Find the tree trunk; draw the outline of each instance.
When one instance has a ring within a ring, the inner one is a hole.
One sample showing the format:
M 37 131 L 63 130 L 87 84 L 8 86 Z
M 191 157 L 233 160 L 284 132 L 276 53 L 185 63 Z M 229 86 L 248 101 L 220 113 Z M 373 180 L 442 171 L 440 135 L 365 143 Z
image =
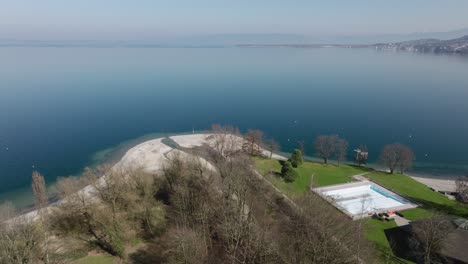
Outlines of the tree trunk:
M 328 160 L 328 158 L 323 158 L 324 160 L 324 164 L 327 164 Z

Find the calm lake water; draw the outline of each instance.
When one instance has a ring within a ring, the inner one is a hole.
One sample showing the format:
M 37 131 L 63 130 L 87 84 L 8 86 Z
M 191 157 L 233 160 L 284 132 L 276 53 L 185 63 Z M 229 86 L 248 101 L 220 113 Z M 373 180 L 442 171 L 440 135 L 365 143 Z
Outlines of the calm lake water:
M 83 167 L 101 160 L 107 152 L 98 152 L 117 145 L 121 142 L 152 133 L 179 132 L 208 129 L 212 123 L 234 124 L 243 129 L 258 128 L 280 141 L 285 152 L 297 146 L 297 140 L 305 140 L 307 154 L 313 155 L 313 140 L 317 134 L 335 133 L 349 140 L 351 148 L 361 143 L 367 144 L 371 156 L 375 161 L 384 144 L 398 142 L 411 146 L 418 157 L 415 171 L 429 173 L 439 177 L 446 175 L 461 175 L 468 171 L 468 58 L 379 52 L 369 49 L 224 48 L 196 49 L 142 48 L 0 48 L 0 201 L 11 199 L 22 205 L 29 203 L 31 197 L 20 200 L 17 194 L 29 193 L 30 175 L 34 168 L 46 176 L 47 183 L 53 183 L 56 177 L 79 173 Z

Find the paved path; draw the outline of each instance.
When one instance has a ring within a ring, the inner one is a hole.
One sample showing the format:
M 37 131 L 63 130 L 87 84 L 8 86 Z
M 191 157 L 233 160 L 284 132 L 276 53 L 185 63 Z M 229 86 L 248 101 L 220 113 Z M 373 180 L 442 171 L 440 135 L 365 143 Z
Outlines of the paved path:
M 392 218 L 394 218 L 395 222 L 397 225 L 397 226 L 401 226 L 408 225 L 410 221 L 405 218 L 401 217 L 397 215 L 396 215 Z
M 357 175 L 353 175 L 352 178 L 359 181 L 367 181 L 369 180 L 365 177 L 363 176 L 365 175 L 369 173 L 370 172 L 366 172 L 366 173 L 359 174 Z

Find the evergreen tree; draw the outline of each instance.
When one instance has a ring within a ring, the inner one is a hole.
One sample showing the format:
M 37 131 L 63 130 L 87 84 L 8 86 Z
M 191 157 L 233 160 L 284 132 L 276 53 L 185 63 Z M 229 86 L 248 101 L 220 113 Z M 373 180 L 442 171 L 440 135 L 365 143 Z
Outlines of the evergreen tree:
M 290 161 L 285 161 L 283 164 L 281 171 L 283 179 L 287 182 L 293 182 L 297 177 L 297 173 L 294 169 Z
M 287 182 L 293 182 L 297 179 L 298 175 L 298 174 L 294 169 L 289 171 L 283 176 L 284 181 Z
M 291 170 L 293 170 L 293 169 L 292 165 L 290 161 L 285 161 L 282 165 L 281 173 L 282 175 L 283 176 Z
M 290 158 L 292 166 L 295 168 L 299 167 L 303 162 L 303 156 L 301 150 L 297 149 L 295 149 L 292 154 L 291 158 Z

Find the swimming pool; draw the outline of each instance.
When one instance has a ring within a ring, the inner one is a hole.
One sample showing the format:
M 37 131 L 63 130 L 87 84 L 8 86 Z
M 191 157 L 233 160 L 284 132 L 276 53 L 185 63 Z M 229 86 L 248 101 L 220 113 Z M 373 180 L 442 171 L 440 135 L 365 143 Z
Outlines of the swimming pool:
M 329 201 L 342 211 L 353 218 L 358 218 L 363 217 L 375 212 L 382 212 L 390 210 L 402 210 L 416 207 L 417 206 L 400 196 L 386 189 L 371 182 L 362 182 L 358 183 L 354 183 L 321 188 L 314 190 Z

